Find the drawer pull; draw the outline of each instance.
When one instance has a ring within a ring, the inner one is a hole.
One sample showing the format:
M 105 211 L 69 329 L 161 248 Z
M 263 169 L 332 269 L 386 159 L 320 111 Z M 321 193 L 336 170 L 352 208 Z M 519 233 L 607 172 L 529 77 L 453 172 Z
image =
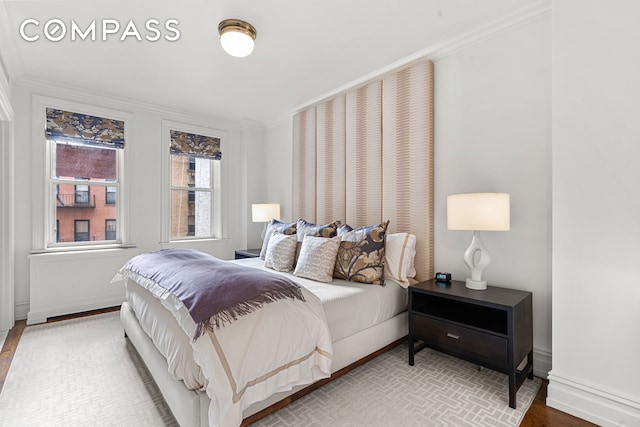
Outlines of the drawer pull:
M 460 337 L 461 336 L 457 335 L 451 333 L 447 333 L 447 337 L 458 340 Z

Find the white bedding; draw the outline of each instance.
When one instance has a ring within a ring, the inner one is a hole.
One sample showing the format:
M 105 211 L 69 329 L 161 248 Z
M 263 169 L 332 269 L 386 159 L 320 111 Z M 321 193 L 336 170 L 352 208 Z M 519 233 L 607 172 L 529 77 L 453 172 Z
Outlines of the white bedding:
M 144 330 L 152 339 L 155 345 L 167 360 L 169 372 L 176 378 L 183 380 L 186 386 L 192 389 L 206 389 L 209 385 L 200 365 L 204 367 L 205 372 L 217 372 L 217 376 L 224 376 L 224 368 L 211 360 L 217 359 L 211 345 L 201 340 L 192 346 L 190 341 L 195 325 L 185 309 L 174 301 L 160 301 L 145 289 L 129 280 L 127 286 L 127 298 Z M 394 282 L 388 281 L 387 286 L 365 285 L 347 281 L 337 280 L 329 284 L 299 278 L 282 272 L 319 298 L 326 314 L 331 341 L 336 342 L 357 332 L 368 328 L 391 318 L 406 309 L 406 291 Z M 228 415 L 236 421 L 239 413 L 249 404 L 264 398 L 259 388 L 249 387 L 241 393 L 244 401 L 237 411 L 233 411 Z M 228 342 L 239 348 L 261 347 L 263 345 L 250 334 L 240 338 L 236 333 Z M 291 388 L 286 377 L 281 376 L 268 379 L 267 387 L 276 390 Z M 308 370 L 304 381 L 310 383 L 327 376 L 316 368 Z M 255 268 L 264 268 L 262 259 L 257 258 L 234 261 Z M 268 322 L 270 306 L 265 306 L 266 310 L 262 310 L 256 315 L 265 317 L 257 323 Z M 211 412 L 226 412 L 213 398 Z M 235 376 L 250 375 L 243 366 L 236 369 Z M 209 396 L 215 396 L 215 390 L 208 390 Z M 308 367 L 319 361 L 309 360 Z M 186 325 L 186 334 L 182 332 Z M 224 340 L 224 335 L 217 334 Z M 219 421 L 209 420 L 215 424 Z M 162 304 L 167 310 L 161 309 Z
M 324 283 L 298 277 L 288 273 L 277 272 L 264 267 L 264 261 L 259 258 L 251 258 L 232 261 L 240 264 L 269 271 L 286 276 L 313 293 L 320 298 L 326 315 L 332 340 L 334 343 L 357 332 L 368 328 L 391 318 L 401 312 L 406 310 L 407 298 L 407 291 L 397 283 L 391 280 L 385 280 L 386 286 L 363 284 L 344 280 L 334 279 L 332 283 Z
M 167 361 L 169 373 L 175 378 L 183 381 L 188 388 L 194 390 L 204 390 L 208 382 L 204 376 L 200 367 L 194 360 L 193 353 L 189 338 L 183 331 L 172 314 L 162 306 L 161 302 L 148 291 L 132 280 L 128 280 L 126 286 L 126 298 L 133 310 L 142 328 L 152 340 L 155 346 Z

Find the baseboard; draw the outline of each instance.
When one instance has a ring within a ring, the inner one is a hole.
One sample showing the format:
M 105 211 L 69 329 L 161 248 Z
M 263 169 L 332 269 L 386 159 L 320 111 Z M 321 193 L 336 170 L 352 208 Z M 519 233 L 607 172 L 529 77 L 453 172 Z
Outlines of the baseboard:
M 546 402 L 547 406 L 554 408 L 604 427 L 613 426 L 640 426 L 640 401 L 617 395 L 582 383 L 574 379 L 570 379 L 550 371 L 549 376 L 548 394 Z
M 0 334 L 0 349 L 2 349 L 7 336 L 8 336 L 8 331 L 1 331 Z
M 547 379 L 548 376 L 552 368 L 552 360 L 551 353 L 546 350 L 538 349 L 534 348 L 534 352 L 533 356 L 534 362 L 534 375 L 540 378 Z
M 16 303 L 15 306 L 14 316 L 15 314 L 15 320 L 26 320 L 28 316 L 28 314 L 30 310 L 30 304 L 29 302 L 26 302 L 22 303 Z
M 113 297 L 96 300 L 88 300 L 67 305 L 49 306 L 43 309 L 35 311 L 29 311 L 27 317 L 27 325 L 31 325 L 46 322 L 48 318 L 58 316 L 77 313 L 105 308 L 119 306 L 125 299 L 121 297 Z

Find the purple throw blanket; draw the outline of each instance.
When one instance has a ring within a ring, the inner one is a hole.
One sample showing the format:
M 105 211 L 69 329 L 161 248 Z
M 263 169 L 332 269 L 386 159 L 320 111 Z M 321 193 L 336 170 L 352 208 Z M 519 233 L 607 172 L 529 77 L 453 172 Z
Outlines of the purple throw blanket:
M 262 270 L 232 263 L 192 249 L 166 249 L 139 255 L 128 261 L 123 268 L 151 280 L 180 299 L 197 325 L 194 341 L 208 329 L 212 331 L 214 326 L 218 328 L 235 320 L 240 316 L 254 312 L 265 304 L 288 298 L 305 301 L 300 286 L 285 277 Z

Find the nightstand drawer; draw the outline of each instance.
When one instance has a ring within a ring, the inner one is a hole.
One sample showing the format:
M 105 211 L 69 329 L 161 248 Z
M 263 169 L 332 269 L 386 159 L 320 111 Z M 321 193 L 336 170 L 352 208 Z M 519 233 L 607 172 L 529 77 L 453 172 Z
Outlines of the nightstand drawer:
M 507 339 L 490 334 L 481 332 L 462 326 L 442 321 L 418 314 L 412 314 L 410 322 L 414 336 L 425 340 L 432 346 L 456 355 L 472 355 L 477 359 L 486 361 L 487 365 L 495 368 L 507 366 Z

